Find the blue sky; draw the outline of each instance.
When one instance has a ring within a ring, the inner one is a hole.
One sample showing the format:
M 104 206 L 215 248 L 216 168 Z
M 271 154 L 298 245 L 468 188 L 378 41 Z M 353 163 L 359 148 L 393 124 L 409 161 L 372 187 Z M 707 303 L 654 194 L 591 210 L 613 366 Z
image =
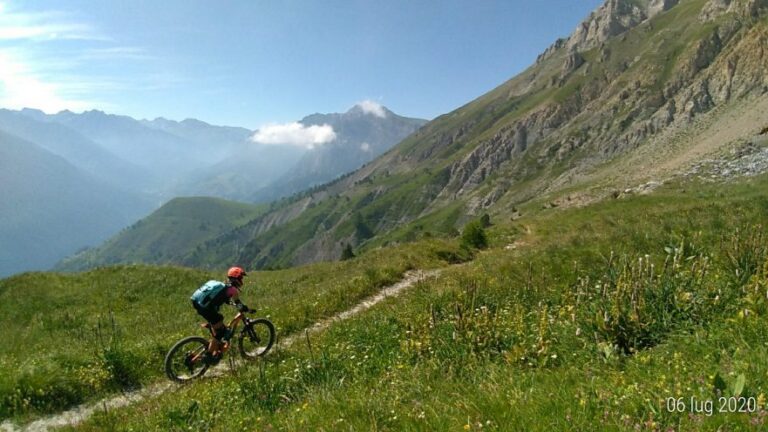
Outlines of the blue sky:
M 36 107 L 48 112 L 95 109 L 142 118 L 164 117 L 177 120 L 192 117 L 216 124 L 243 126 L 254 129 L 266 124 L 292 122 L 314 112 L 342 112 L 363 100 L 375 101 L 402 115 L 431 119 L 469 102 L 523 70 L 558 37 L 567 36 L 602 0 L 402 0 L 269 0 L 217 1 L 177 0 L 149 1 L 84 1 L 0 0 L 0 108 Z

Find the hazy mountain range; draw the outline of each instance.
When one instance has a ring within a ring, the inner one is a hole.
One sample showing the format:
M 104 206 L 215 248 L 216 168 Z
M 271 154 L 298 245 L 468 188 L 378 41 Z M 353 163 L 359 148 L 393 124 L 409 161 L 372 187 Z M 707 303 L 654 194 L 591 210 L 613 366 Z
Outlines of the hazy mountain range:
M 0 188 L 2 195 L 0 202 L 0 276 L 26 270 L 48 268 L 63 257 L 86 245 L 97 244 L 121 228 L 149 211 L 153 206 L 141 196 L 121 190 L 97 177 L 72 164 L 65 159 L 35 144 L 0 131 Z
M 95 246 L 171 198 L 179 196 L 206 196 L 255 201 L 257 192 L 277 198 L 349 172 L 398 142 L 426 121 L 400 118 L 382 107 L 386 116 L 344 114 L 330 115 L 345 127 L 333 132 L 334 139 L 311 148 L 277 142 L 260 143 L 253 140 L 256 131 L 236 127 L 216 126 L 191 118 L 180 122 L 159 118 L 151 121 L 93 111 L 78 114 L 66 111 L 51 115 L 32 109 L 17 111 L 0 109 L 0 148 L 3 153 L 4 180 L 0 186 L 4 198 L 0 226 L 0 275 L 31 269 L 45 269 L 64 257 L 82 248 Z M 298 161 L 313 168 L 306 173 Z M 57 238 L 51 242 L 41 241 L 49 235 Z

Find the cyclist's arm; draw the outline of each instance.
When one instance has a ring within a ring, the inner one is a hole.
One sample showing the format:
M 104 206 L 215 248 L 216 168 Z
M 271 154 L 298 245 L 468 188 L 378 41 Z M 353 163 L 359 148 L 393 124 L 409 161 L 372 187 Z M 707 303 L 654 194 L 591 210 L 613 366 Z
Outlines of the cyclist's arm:
M 228 292 L 229 298 L 229 304 L 234 305 L 239 311 L 248 310 L 248 307 L 243 304 L 239 297 L 239 291 L 234 287 L 230 287 Z
M 239 295 L 239 291 L 236 287 L 232 286 L 228 286 L 226 289 L 225 294 L 227 299 L 226 302 L 230 304 L 231 304 L 236 301 L 238 301 Z

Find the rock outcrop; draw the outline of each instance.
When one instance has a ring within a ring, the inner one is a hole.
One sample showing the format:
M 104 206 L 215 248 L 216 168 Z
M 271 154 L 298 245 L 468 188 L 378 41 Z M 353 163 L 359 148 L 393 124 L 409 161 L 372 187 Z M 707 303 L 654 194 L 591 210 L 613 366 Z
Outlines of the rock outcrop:
M 642 9 L 632 1 L 624 0 L 608 0 L 578 26 L 568 39 L 566 45 L 567 49 L 576 49 L 582 51 L 590 49 L 596 46 L 610 38 L 620 34 L 638 25 L 648 18 L 648 9 Z
M 585 63 L 583 56 L 574 48 L 572 48 L 567 55 L 560 75 L 562 79 L 573 72 Z

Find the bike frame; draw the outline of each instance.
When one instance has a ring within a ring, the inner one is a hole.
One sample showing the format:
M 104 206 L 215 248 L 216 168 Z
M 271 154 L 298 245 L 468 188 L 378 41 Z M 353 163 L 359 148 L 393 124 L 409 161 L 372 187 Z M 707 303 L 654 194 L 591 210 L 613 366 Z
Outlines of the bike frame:
M 244 312 L 238 312 L 229 323 L 227 327 L 232 331 L 233 335 L 239 323 L 246 318 Z M 226 353 L 231 345 L 230 341 L 226 341 L 221 344 L 220 350 L 222 356 Z M 210 337 L 213 338 L 213 326 L 206 322 L 200 326 L 209 329 Z M 204 355 L 208 350 L 207 349 L 201 353 L 193 358 L 193 362 L 199 360 L 200 356 Z
M 231 329 L 233 333 L 237 327 L 237 326 L 245 317 L 245 316 L 242 312 L 238 312 L 233 318 L 230 322 L 227 327 Z

